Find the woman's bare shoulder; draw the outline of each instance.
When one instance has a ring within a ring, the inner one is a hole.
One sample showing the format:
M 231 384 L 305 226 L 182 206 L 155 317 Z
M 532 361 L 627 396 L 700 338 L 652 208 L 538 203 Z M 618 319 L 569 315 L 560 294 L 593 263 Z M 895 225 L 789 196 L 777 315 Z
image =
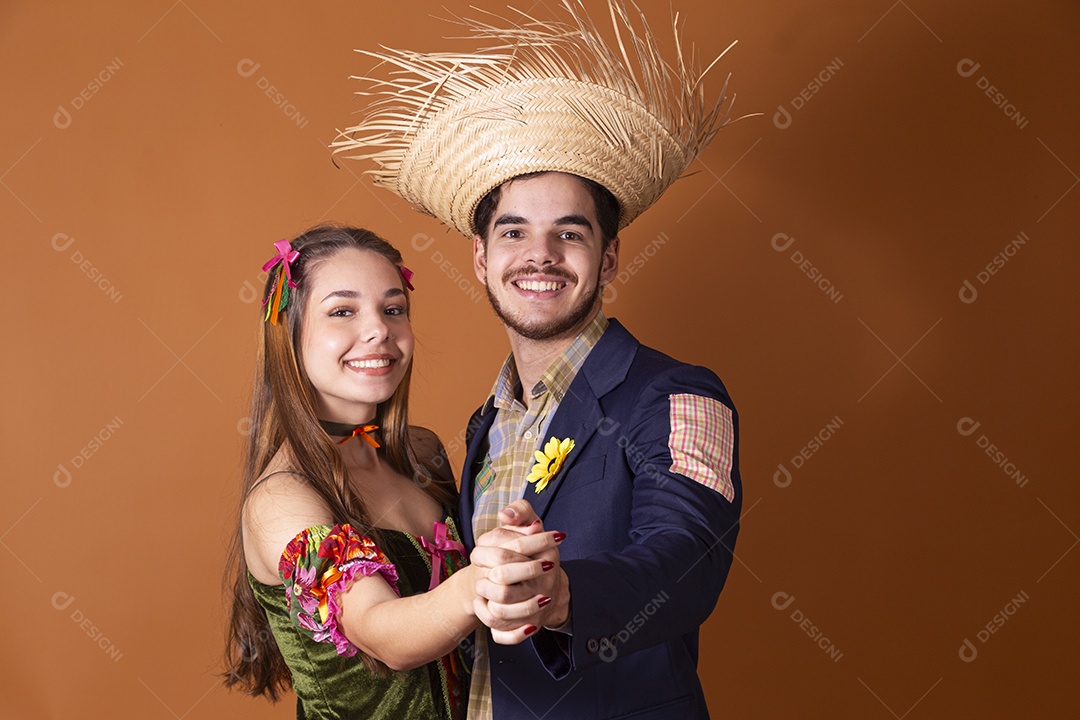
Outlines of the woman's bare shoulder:
M 309 527 L 333 524 L 333 518 L 326 502 L 308 479 L 290 467 L 283 458 L 276 456 L 254 483 L 244 503 L 243 530 L 245 554 L 252 574 L 262 582 L 269 584 L 276 578 L 277 564 L 282 552 L 292 539 Z

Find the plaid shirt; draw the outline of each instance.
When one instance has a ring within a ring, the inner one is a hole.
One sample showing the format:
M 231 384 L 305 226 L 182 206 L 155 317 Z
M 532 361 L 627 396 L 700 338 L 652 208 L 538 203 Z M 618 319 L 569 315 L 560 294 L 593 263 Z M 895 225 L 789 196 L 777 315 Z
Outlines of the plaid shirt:
M 488 434 L 489 450 L 474 483 L 473 537 L 477 538 L 500 524 L 496 513 L 513 501 L 523 497 L 527 476 L 534 462 L 534 452 L 543 446 L 547 429 L 559 405 L 588 355 L 608 326 L 608 319 L 600 311 L 566 349 L 547 369 L 530 391 L 528 408 L 517 398 L 523 392 L 512 354 L 506 359 L 484 409 L 497 408 L 498 413 Z M 482 626 L 477 632 L 468 713 L 468 719 L 490 720 L 492 711 L 488 647 L 491 633 Z

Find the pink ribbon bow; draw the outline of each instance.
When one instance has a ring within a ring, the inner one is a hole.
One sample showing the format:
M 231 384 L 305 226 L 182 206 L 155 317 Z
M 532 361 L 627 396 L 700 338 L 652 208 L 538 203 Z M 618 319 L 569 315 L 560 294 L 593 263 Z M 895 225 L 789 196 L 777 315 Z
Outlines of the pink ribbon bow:
M 421 537 L 421 544 L 424 550 L 431 554 L 432 572 L 428 590 L 431 590 L 438 586 L 441 581 L 442 559 L 447 552 L 456 551 L 464 554 L 465 549 L 462 543 L 451 540 L 447 535 L 447 527 L 444 523 L 437 521 L 434 524 L 434 543 L 429 543 L 425 538 Z
M 397 265 L 401 274 L 405 284 L 410 291 L 415 291 L 415 287 L 412 285 L 411 281 L 414 275 L 413 271 L 403 265 Z
M 291 263 L 295 261 L 299 255 L 298 251 L 292 250 L 291 245 L 288 240 L 283 239 L 274 243 L 274 247 L 278 251 L 277 255 L 266 262 L 262 267 L 263 272 L 267 272 L 280 262 L 284 262 L 284 268 L 288 281 L 289 287 L 293 288 L 297 287 L 296 283 L 292 281 L 291 274 Z

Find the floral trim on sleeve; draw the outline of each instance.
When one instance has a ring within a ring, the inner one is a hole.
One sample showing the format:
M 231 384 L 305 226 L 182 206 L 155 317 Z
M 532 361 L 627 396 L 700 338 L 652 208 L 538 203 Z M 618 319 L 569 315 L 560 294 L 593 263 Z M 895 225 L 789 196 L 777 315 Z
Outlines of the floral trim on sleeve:
M 355 532 L 348 523 L 332 526 L 314 526 L 301 532 L 288 544 L 279 562 L 279 572 L 283 580 L 288 608 L 293 620 L 300 628 L 309 632 L 314 641 L 332 643 L 340 656 L 353 657 L 359 651 L 338 628 L 339 597 L 358 576 L 381 575 L 400 596 L 396 584 L 398 577 L 396 568 L 372 540 Z

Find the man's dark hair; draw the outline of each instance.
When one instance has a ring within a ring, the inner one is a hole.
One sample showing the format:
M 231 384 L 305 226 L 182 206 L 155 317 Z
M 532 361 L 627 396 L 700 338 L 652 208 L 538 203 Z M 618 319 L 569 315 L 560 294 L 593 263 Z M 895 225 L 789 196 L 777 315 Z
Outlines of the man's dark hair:
M 606 250 L 612 239 L 619 233 L 620 203 L 609 190 L 593 180 L 574 175 L 586 188 L 593 198 L 602 241 L 602 248 Z M 499 185 L 489 192 L 479 203 L 474 214 L 474 225 L 486 244 L 488 229 L 501 196 L 501 190 L 506 184 L 515 180 L 527 179 L 545 174 L 545 171 L 519 175 Z

